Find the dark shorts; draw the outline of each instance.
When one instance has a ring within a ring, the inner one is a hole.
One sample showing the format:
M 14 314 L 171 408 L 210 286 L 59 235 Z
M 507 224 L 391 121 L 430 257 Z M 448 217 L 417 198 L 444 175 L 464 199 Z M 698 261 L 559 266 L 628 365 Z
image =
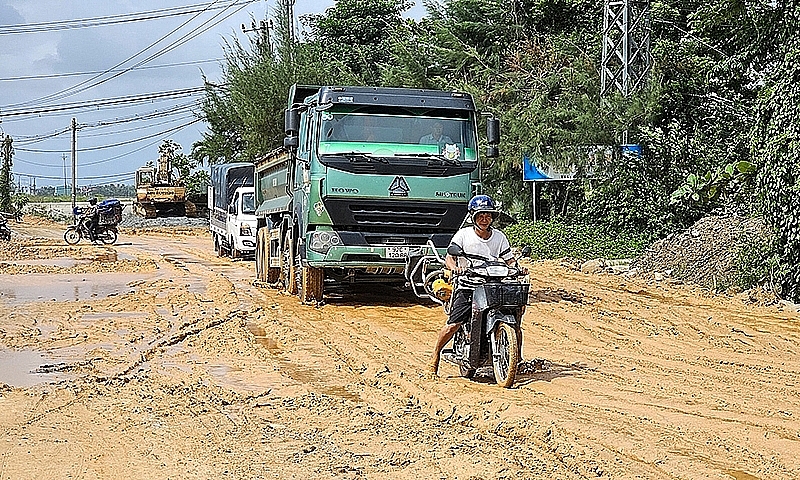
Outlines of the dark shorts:
M 471 319 L 472 303 L 472 298 L 473 290 L 459 289 L 453 295 L 449 316 L 446 323 L 451 325 L 467 323 Z

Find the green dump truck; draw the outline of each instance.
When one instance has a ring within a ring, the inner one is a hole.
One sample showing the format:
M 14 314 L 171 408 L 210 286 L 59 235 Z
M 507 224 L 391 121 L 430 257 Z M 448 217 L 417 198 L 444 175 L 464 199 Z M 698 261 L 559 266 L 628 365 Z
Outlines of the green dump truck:
M 467 202 L 480 186 L 477 127 L 479 116 L 470 94 L 420 89 L 294 85 L 290 90 L 285 119 L 285 145 L 255 161 L 255 185 L 258 225 L 256 241 L 256 279 L 299 295 L 303 302 L 322 301 L 324 290 L 335 285 L 366 282 L 408 282 L 409 261 L 421 248 L 432 244 L 443 253 L 451 238 L 465 219 Z M 499 139 L 499 120 L 487 119 L 487 156 L 496 156 Z

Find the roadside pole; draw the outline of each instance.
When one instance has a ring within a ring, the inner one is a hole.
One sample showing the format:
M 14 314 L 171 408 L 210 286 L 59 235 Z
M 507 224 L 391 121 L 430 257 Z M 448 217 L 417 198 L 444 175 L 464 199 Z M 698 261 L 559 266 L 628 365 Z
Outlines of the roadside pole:
M 72 160 L 72 203 L 73 221 L 77 224 L 77 217 L 75 213 L 76 201 L 76 181 L 77 177 L 76 173 L 77 161 L 77 121 L 73 116 L 71 125 L 72 131 L 72 144 L 71 148 Z

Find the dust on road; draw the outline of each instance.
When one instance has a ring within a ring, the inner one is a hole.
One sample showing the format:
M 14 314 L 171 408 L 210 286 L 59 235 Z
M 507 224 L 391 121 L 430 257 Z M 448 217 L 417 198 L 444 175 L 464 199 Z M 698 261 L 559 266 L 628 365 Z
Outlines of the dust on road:
M 256 478 L 637 479 L 785 479 L 800 478 L 800 392 L 798 388 L 800 317 L 791 306 L 751 304 L 746 296 L 722 296 L 682 285 L 603 274 L 585 274 L 553 261 L 532 263 L 532 300 L 524 319 L 523 372 L 512 390 L 499 389 L 486 377 L 460 379 L 457 368 L 443 363 L 438 380 L 422 374 L 444 316 L 439 308 L 419 303 L 406 292 L 377 287 L 330 296 L 322 307 L 299 306 L 296 298 L 252 286 L 253 264 L 215 257 L 209 237 L 196 231 L 121 232 L 119 246 L 65 246 L 58 225 L 11 225 L 17 234 L 0 259 L 0 478 Z

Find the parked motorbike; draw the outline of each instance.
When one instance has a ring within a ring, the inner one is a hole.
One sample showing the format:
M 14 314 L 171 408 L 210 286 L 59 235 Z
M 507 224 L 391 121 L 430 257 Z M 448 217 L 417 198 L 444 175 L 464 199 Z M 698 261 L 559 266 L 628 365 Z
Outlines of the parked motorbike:
M 10 241 L 12 232 L 8 226 L 7 221 L 4 215 L 0 212 L 0 240 Z
M 479 368 L 491 365 L 496 382 L 500 387 L 509 388 L 514 382 L 521 357 L 522 336 L 521 323 L 528 299 L 529 287 L 526 274 L 516 267 L 511 267 L 502 261 L 490 261 L 472 259 L 473 266 L 458 275 L 452 275 L 443 268 L 444 260 L 433 245 L 429 243 L 427 252 L 409 261 L 407 277 L 413 290 L 417 296 L 430 299 L 443 305 L 445 312 L 449 313 L 452 300 L 459 289 L 472 288 L 472 316 L 454 335 L 451 348 L 442 350 L 442 359 L 458 366 L 463 377 L 472 378 Z M 466 256 L 458 246 L 451 245 L 446 252 L 454 257 Z M 531 250 L 526 247 L 522 252 L 525 256 Z

